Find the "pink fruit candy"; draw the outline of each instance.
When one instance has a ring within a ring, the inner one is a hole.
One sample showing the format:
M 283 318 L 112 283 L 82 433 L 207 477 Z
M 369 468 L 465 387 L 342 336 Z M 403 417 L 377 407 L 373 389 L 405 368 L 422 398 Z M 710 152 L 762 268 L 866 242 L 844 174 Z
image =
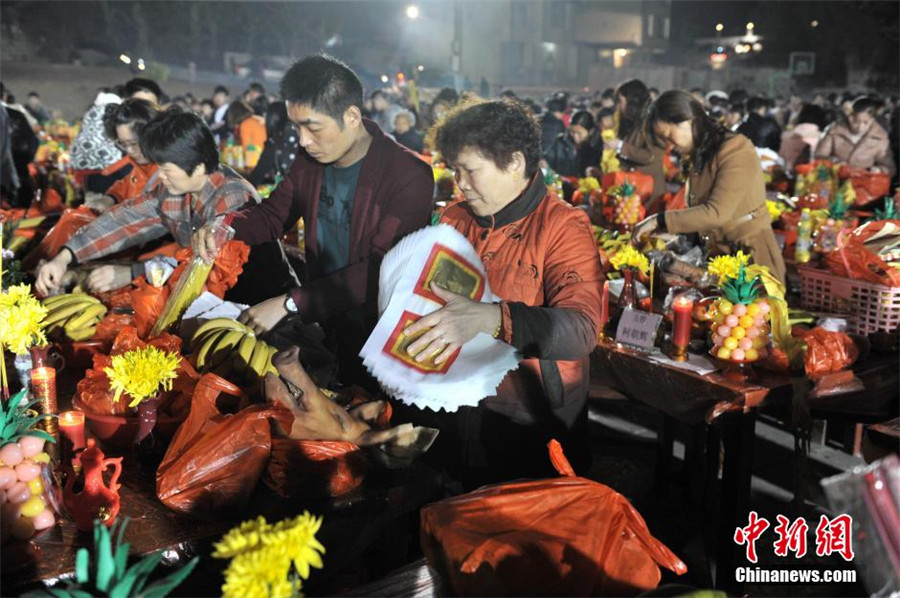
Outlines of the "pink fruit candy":
M 761 315 L 757 315 L 754 319 L 754 324 L 757 326 L 761 327 L 765 325 L 766 321 L 765 322 L 765 317 Z
M 17 482 L 12 487 L 7 490 L 7 497 L 10 503 L 17 505 L 26 501 L 31 495 L 31 491 L 27 484 L 23 482 Z
M 29 482 L 38 476 L 41 470 L 40 465 L 27 458 L 14 468 L 19 481 L 24 482 Z
M 744 304 L 734 304 L 733 314 L 739 317 L 745 315 L 747 311 L 747 306 Z
M 766 302 L 761 302 L 758 304 L 760 309 L 760 314 L 765 315 L 769 313 L 770 311 L 770 305 Z
M 0 469 L 0 490 L 5 490 L 12 486 L 17 480 L 16 473 L 14 469 L 10 467 L 2 466 Z
M 0 506 L 5 505 L 7 502 L 7 494 L 5 490 L 0 490 Z
M 723 339 L 720 335 L 716 334 L 713 334 L 712 339 L 713 344 L 716 346 L 722 345 Z
M 718 335 L 726 339 L 729 335 L 730 337 L 731 329 L 731 328 L 727 326 L 723 325 L 724 326 L 720 326 L 717 330 Z
M 731 356 L 734 361 L 743 361 L 745 356 L 744 350 L 740 348 L 732 350 Z
M 41 530 L 46 529 L 54 525 L 55 521 L 55 517 L 52 510 L 48 508 L 46 508 L 33 518 L 33 523 L 35 530 Z
M 752 348 L 752 339 L 745 337 L 739 341 L 739 348 L 745 351 Z
M 751 339 L 758 337 L 760 334 L 760 330 L 758 327 L 754 326 L 747 329 L 747 337 Z
M 732 314 L 725 317 L 725 325 L 731 328 L 736 327 L 739 323 L 739 316 Z
M 24 458 L 22 450 L 18 443 L 11 443 L 0 448 L 0 462 L 8 466 L 14 467 L 20 463 Z
M 35 436 L 25 436 L 18 441 L 19 444 L 25 458 L 30 458 L 40 453 L 43 449 L 45 441 L 42 439 Z

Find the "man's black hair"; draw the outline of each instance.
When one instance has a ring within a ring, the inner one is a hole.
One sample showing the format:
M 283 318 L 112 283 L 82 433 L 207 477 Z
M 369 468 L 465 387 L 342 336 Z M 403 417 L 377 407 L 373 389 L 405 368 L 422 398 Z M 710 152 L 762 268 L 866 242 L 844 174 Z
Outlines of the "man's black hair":
M 379 97 L 383 97 L 387 98 L 387 95 L 385 91 L 381 89 L 374 89 L 370 94 L 369 98 L 370 100 L 374 100 Z
M 35 97 L 40 98 L 40 95 L 35 91 L 30 91 L 28 94 L 29 97 Z
M 324 54 L 320 54 L 307 57 L 293 64 L 287 72 L 281 82 L 281 95 L 288 102 L 307 106 L 314 111 L 324 114 L 336 120 L 339 126 L 343 127 L 343 116 L 350 107 L 354 106 L 363 111 L 363 91 L 361 82 L 355 72 L 342 62 L 335 58 Z
M 863 112 L 868 112 L 871 116 L 876 116 L 878 108 L 882 106 L 881 102 L 875 98 L 870 96 L 860 96 L 852 101 L 852 109 L 854 114 L 859 114 Z
M 228 88 L 222 85 L 218 85 L 214 88 L 213 95 L 215 95 L 219 93 L 223 93 L 227 96 L 229 95 L 229 91 Z
M 598 113 L 596 119 L 598 123 L 604 118 L 609 118 L 614 117 L 615 113 L 616 112 L 614 108 L 601 108 Z
M 200 116 L 177 108 L 170 108 L 153 119 L 144 128 L 139 139 L 142 152 L 149 159 L 157 164 L 172 163 L 191 175 L 199 164 L 205 164 L 207 174 L 212 174 L 219 166 L 219 154 L 213 135 Z
M 551 113 L 562 112 L 566 111 L 567 104 L 564 98 L 554 96 L 551 99 L 547 101 L 546 106 L 547 111 Z
M 755 112 L 760 109 L 768 109 L 770 105 L 769 99 L 759 96 L 754 96 L 749 99 L 746 104 L 748 113 Z
M 266 93 L 265 87 L 261 83 L 257 82 L 251 82 L 248 87 L 248 91 L 253 91 L 262 94 Z
M 107 138 L 113 141 L 118 140 L 116 127 L 120 125 L 131 125 L 133 133 L 139 138 L 144 128 L 159 112 L 159 108 L 154 104 L 146 100 L 135 98 L 125 99 L 121 104 L 110 104 L 106 106 L 103 119 L 104 132 Z
M 163 93 L 159 85 L 154 81 L 144 78 L 134 78 L 126 82 L 124 92 L 127 97 L 131 97 L 136 93 L 140 91 L 146 91 L 154 94 L 158 100 L 162 100 L 163 96 Z
M 613 99 L 615 94 L 615 89 L 610 87 L 603 90 L 604 91 L 600 94 L 601 99 Z

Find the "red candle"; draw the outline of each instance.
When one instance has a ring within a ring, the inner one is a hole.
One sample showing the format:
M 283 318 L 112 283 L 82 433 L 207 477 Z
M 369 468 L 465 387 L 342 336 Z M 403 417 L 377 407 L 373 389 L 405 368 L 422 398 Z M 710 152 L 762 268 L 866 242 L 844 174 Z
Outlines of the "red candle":
M 31 370 L 31 386 L 34 397 L 39 400 L 41 414 L 56 414 L 57 410 L 56 372 L 54 368 L 50 367 L 39 367 Z M 41 426 L 46 431 L 52 436 L 58 439 L 58 430 L 55 418 L 47 418 L 42 421 Z
M 602 334 L 602 328 L 607 324 L 609 317 L 609 281 L 607 280 L 603 282 L 601 301 L 601 317 L 600 315 L 601 332 Z
M 72 455 L 85 447 L 85 417 L 83 412 L 77 411 L 67 411 L 59 414 L 59 427 L 66 447 L 69 452 L 68 455 Z
M 692 318 L 693 300 L 683 295 L 679 295 L 674 300 L 673 304 L 674 318 L 673 343 L 676 347 L 685 348 L 689 344 Z

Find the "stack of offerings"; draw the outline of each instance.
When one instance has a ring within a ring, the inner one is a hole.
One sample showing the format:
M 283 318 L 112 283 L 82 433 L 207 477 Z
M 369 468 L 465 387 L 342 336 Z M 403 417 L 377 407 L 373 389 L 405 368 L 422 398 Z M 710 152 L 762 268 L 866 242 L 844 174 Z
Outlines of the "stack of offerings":
M 517 366 L 519 358 L 512 346 L 492 338 L 490 334 L 480 333 L 440 364 L 435 364 L 432 356 L 420 363 L 407 353 L 407 348 L 419 335 L 407 336 L 402 332 L 415 321 L 441 308 L 444 303 L 432 290 L 432 282 L 455 293 L 467 296 L 474 301 L 489 303 L 500 300 L 491 292 L 483 265 L 475 250 L 464 236 L 448 225 L 440 225 L 426 228 L 408 236 L 386 255 L 381 267 L 379 283 L 379 321 L 360 353 L 367 368 L 378 380 L 386 391 L 405 403 L 419 407 L 454 412 L 461 406 L 475 406 L 482 399 L 493 394 L 506 374 Z

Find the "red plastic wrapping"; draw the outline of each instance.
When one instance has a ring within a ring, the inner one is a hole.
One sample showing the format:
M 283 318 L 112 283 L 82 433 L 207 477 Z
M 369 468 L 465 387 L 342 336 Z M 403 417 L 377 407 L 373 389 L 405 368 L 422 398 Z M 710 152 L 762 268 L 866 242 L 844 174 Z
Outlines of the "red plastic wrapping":
M 135 327 L 135 321 L 134 316 L 130 314 L 119 314 L 108 312 L 104 318 L 97 324 L 96 332 L 93 339 L 101 341 L 114 340 L 120 331 L 125 327 Z
M 853 340 L 846 334 L 839 332 L 831 332 L 819 327 L 811 329 L 804 337 L 807 347 L 804 362 L 806 374 L 812 376 L 840 371 L 852 365 L 858 357 L 859 351 Z
M 655 588 L 661 578 L 660 565 L 682 575 L 687 569 L 681 560 L 651 535 L 640 515 L 623 496 L 603 485 L 587 479 L 567 475 L 556 479 L 516 482 L 487 486 L 474 492 L 428 505 L 421 510 L 421 545 L 430 565 L 438 570 L 457 596 L 508 596 L 539 595 L 560 596 L 633 595 Z M 552 460 L 558 469 L 573 473 L 560 449 L 551 447 Z
M 134 281 L 135 287 L 132 292 L 132 306 L 134 310 L 134 320 L 140 337 L 145 338 L 162 312 L 170 293 L 170 288 L 167 284 L 162 287 L 155 287 L 147 282 L 145 277 L 141 276 Z
M 602 176 L 601 185 L 604 193 L 608 192 L 610 188 L 622 185 L 626 180 L 635 186 L 637 194 L 645 201 L 652 194 L 654 186 L 654 180 L 652 176 L 636 171 L 617 171 L 619 172 L 609 173 Z
M 357 488 L 363 481 L 369 464 L 364 452 L 356 444 L 340 441 L 293 440 L 284 438 L 273 438 L 270 458 L 263 479 L 267 486 L 283 497 L 330 497 L 339 496 Z
M 839 170 L 838 175 L 840 179 L 849 179 L 856 195 L 854 205 L 859 206 L 863 206 L 890 194 L 891 178 L 889 174 L 881 172 L 871 172 L 866 169 L 842 165 Z
M 23 267 L 30 269 L 36 266 L 41 259 L 51 259 L 55 257 L 65 243 L 79 230 L 96 219 L 97 215 L 90 209 L 84 206 L 73 209 L 66 209 L 62 214 L 57 222 L 41 240 L 37 247 L 30 251 L 23 261 Z
M 97 354 L 93 355 L 93 367 L 85 372 L 85 376 L 77 385 L 77 394 L 86 408 L 95 413 L 102 414 L 124 415 L 130 412 L 127 401 L 123 399 L 116 402 L 104 369 L 112 364 L 111 356 L 117 355 L 150 345 L 162 350 L 174 353 L 180 353 L 182 339 L 166 333 L 148 343 L 140 339 L 135 328 L 128 325 L 120 330 L 113 344 L 109 355 Z M 199 377 L 186 360 L 182 359 L 177 378 L 173 384 L 173 391 L 165 394 L 158 410 L 166 414 L 177 415 L 186 409 L 185 399 L 178 395 L 190 395 L 190 391 L 185 385 L 191 383 Z
M 272 439 L 270 419 L 277 419 L 280 425 L 289 428 L 292 417 L 287 410 L 268 404 L 256 404 L 248 406 L 233 414 L 225 413 L 218 404 L 219 393 L 242 397 L 240 388 L 212 373 L 202 376 L 196 387 L 188 417 L 176 433 L 157 471 L 156 484 L 158 498 L 169 508 L 182 513 L 211 515 L 221 511 L 237 509 L 246 504 L 264 470 L 271 451 Z
M 878 255 L 865 246 L 865 241 L 871 237 L 889 223 L 896 226 L 900 226 L 900 220 L 886 220 L 870 223 L 853 234 L 840 234 L 838 238 L 838 249 L 825 255 L 825 264 L 830 271 L 837 275 L 889 286 L 900 286 L 900 271 L 887 265 Z
M 228 241 L 216 256 L 214 264 L 205 285 L 207 290 L 220 298 L 224 298 L 225 292 L 234 286 L 243 270 L 243 266 L 248 260 L 250 250 L 249 246 L 241 241 Z M 192 249 L 188 248 L 182 248 L 175 254 L 175 258 L 180 262 L 167 283 L 170 287 L 174 285 L 193 257 Z

